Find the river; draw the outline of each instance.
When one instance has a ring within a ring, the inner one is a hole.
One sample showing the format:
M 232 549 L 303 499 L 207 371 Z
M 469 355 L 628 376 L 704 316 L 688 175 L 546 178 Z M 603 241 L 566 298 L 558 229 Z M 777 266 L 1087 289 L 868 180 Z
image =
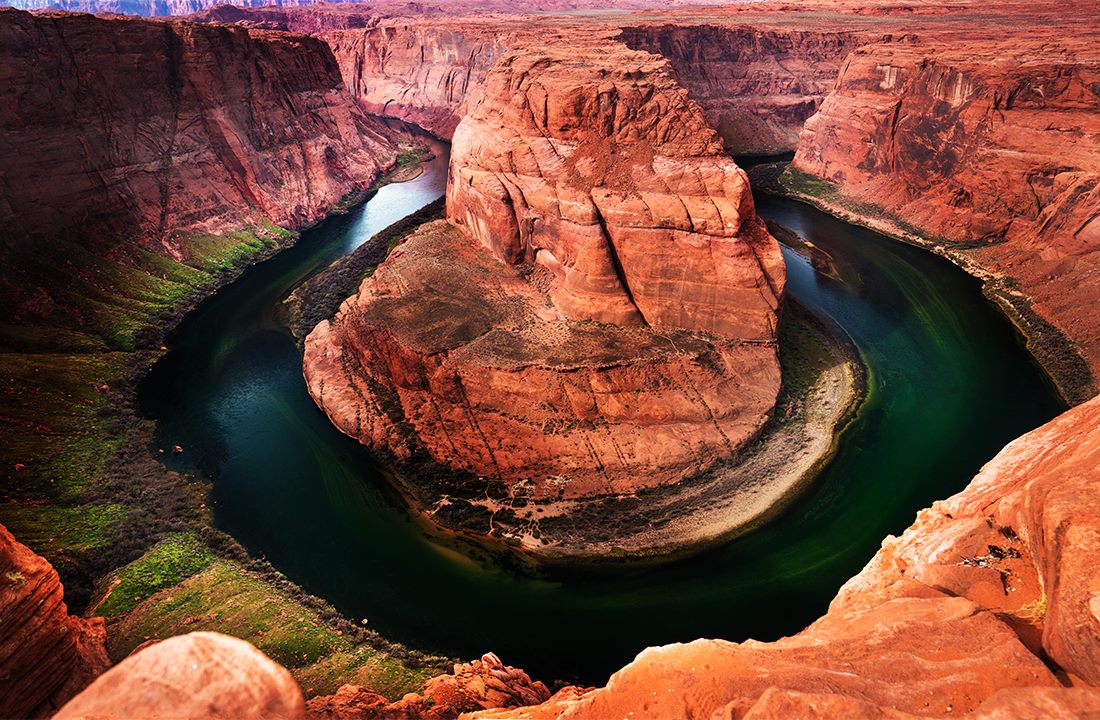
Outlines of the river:
M 167 461 L 173 469 L 198 471 L 210 479 L 216 524 L 297 583 L 392 639 L 429 651 L 471 658 L 489 650 L 542 678 L 600 683 L 646 646 L 704 637 L 773 639 L 796 631 L 823 612 L 840 585 L 867 562 L 887 534 L 903 531 L 920 508 L 958 491 L 1006 442 L 1056 415 L 1063 407 L 1008 321 L 982 296 L 979 282 L 939 257 L 836 220 L 806 205 L 778 198 L 758 197 L 758 210 L 833 256 L 832 271 L 820 274 L 801 256 L 784 247 L 790 294 L 804 305 L 837 321 L 856 343 L 868 368 L 868 398 L 819 481 L 777 521 L 747 536 L 694 558 L 648 567 L 558 569 L 535 576 L 501 564 L 477 562 L 427 536 L 383 478 L 370 453 L 335 430 L 306 393 L 296 344 L 281 322 L 280 303 L 297 284 L 393 222 L 443 194 L 446 180 L 447 146 L 436 144 L 437 157 L 415 181 L 385 186 L 366 204 L 304 233 L 297 245 L 250 269 L 187 317 L 168 341 L 170 350 L 141 386 L 142 409 L 157 421 L 160 446 L 182 445 L 186 452 Z

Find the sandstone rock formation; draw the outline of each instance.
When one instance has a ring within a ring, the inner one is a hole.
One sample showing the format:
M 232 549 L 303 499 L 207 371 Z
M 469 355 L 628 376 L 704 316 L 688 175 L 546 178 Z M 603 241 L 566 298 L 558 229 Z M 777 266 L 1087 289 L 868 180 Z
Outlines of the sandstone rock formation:
M 1100 58 L 1095 16 L 1061 7 L 1048 20 L 1038 19 L 1029 37 L 933 36 L 920 42 L 867 46 L 853 53 L 821 112 L 808 121 L 793 165 L 798 169 L 833 182 L 849 203 L 861 203 L 859 214 L 901 219 L 902 227 L 956 252 L 982 271 L 1011 278 L 1004 295 L 1025 310 L 1033 310 L 1066 333 L 1079 347 L 1095 373 L 1100 367 L 1100 317 L 1091 309 L 1100 292 Z M 1091 394 L 1086 377 L 1083 390 L 1069 393 L 1079 399 Z M 1063 374 L 1079 376 L 1088 372 L 1070 368 Z
M 505 494 L 521 493 L 539 500 L 617 495 L 676 482 L 738 451 L 760 431 L 780 386 L 774 339 L 784 280 L 779 248 L 756 215 L 744 173 L 721 154 L 721 142 L 660 59 L 609 40 L 588 44 L 565 37 L 555 48 L 508 52 L 485 81 L 485 97 L 454 134 L 447 214 L 454 224 L 429 225 L 399 248 L 341 309 L 332 323 L 322 322 L 306 340 L 305 373 L 313 397 L 344 433 L 403 459 L 430 459 L 470 475 L 504 481 Z M 421 500 L 445 512 L 462 488 L 436 483 Z M 539 548 L 538 532 L 523 541 Z
M 349 90 L 369 112 L 398 118 L 414 123 L 440 137 L 449 138 L 465 113 L 480 100 L 485 77 L 497 58 L 512 42 L 524 21 L 518 20 L 464 18 L 461 22 L 439 23 L 417 18 L 388 20 L 366 30 L 341 30 L 325 33 L 321 37 L 329 44 L 341 68 Z
M 234 719 L 245 720 L 288 720 L 301 718 L 306 714 L 301 691 L 289 672 L 247 642 L 218 633 L 196 632 L 158 642 L 135 653 L 104 674 L 67 704 L 54 716 L 55 720 L 110 718 L 120 720 L 144 720 L 150 718 L 175 718 L 181 720 Z
M 290 227 L 318 219 L 348 193 L 366 188 L 396 153 L 386 128 L 357 109 L 342 92 L 340 72 L 325 44 L 305 37 L 227 27 L 62 15 L 36 16 L 8 9 L 0 11 L 0 43 L 3 99 L 0 110 L 6 141 L 0 145 L 4 190 L 0 219 L 9 238 L 78 235 L 141 239 L 179 255 L 186 252 L 172 233 L 234 229 L 266 219 Z
M 193 24 L 57 14 L 40 16 L 4 8 L 0 14 L 0 221 L 5 228 L 0 263 L 21 269 L 0 279 L 4 321 L 83 333 L 105 327 L 108 335 L 159 296 L 162 281 L 181 281 L 188 273 L 157 261 L 158 256 L 203 269 L 209 259 L 207 234 L 242 230 L 269 240 L 280 232 L 274 225 L 296 227 L 320 218 L 349 194 L 365 190 L 398 153 L 391 130 L 361 111 L 343 89 L 339 69 L 326 45 L 317 39 L 277 33 Z
M 727 26 L 716 24 L 691 24 L 627 25 L 620 38 L 630 47 L 667 57 L 680 84 L 699 102 L 710 125 L 718 131 L 729 150 L 735 154 L 773 154 L 796 149 L 804 122 L 816 112 L 826 94 L 830 91 L 849 52 L 872 39 L 855 32 L 812 28 L 800 29 Z
M 307 703 L 308 715 L 311 720 L 366 720 L 398 717 L 436 719 L 452 718 L 464 712 L 533 705 L 549 700 L 550 692 L 543 683 L 531 680 L 525 672 L 503 664 L 495 654 L 488 653 L 479 660 L 455 665 L 452 674 L 438 676 L 428 681 L 421 693 L 411 693 L 397 702 L 391 702 L 363 687 L 352 685 L 344 685 L 334 695 L 314 698 Z
M 17 541 L 5 527 L 0 524 L 0 688 L 0 718 L 47 717 L 110 665 L 104 645 L 106 633 L 102 619 L 85 620 L 69 615 L 58 576 L 48 562 Z
M 1100 712 L 1097 666 L 1100 638 L 1095 557 L 1100 547 L 1100 406 L 1099 397 L 1007 445 L 962 492 L 923 511 L 900 538 L 888 537 L 870 564 L 843 587 L 824 616 L 798 635 L 771 643 L 706 640 L 645 650 L 603 688 L 587 692 L 567 688 L 541 707 L 475 715 L 484 718 L 724 717 L 729 718 L 834 717 L 860 718 L 963 717 L 1085 717 Z

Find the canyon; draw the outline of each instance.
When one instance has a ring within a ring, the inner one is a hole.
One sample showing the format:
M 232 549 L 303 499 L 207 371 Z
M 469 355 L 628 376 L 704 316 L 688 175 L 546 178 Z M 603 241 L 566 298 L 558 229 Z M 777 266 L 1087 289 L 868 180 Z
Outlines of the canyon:
M 211 522 L 203 491 L 172 470 L 145 492 L 118 486 L 117 458 L 153 449 L 151 437 L 101 420 L 132 401 L 133 373 L 149 365 L 178 314 L 250 263 L 294 242 L 297 231 L 361 200 L 417 141 L 396 119 L 453 141 L 445 217 L 416 228 L 305 341 L 303 374 L 311 397 L 340 430 L 406 471 L 396 482 L 411 502 L 446 528 L 489 535 L 530 552 L 582 554 L 592 537 L 515 517 L 517 508 L 568 516 L 585 502 L 638 498 L 682 483 L 747 449 L 781 410 L 778 333 L 784 310 L 784 261 L 753 200 L 748 176 L 729 156 L 795 152 L 789 167 L 774 167 L 772 188 L 943 255 L 976 276 L 1027 337 L 1032 351 L 1074 408 L 1007 445 L 960 493 L 934 504 L 880 550 L 807 629 L 774 642 L 702 640 L 647 649 L 600 688 L 550 688 L 490 654 L 385 693 L 358 666 L 342 665 L 347 648 L 309 658 L 330 675 L 288 653 L 275 662 L 247 642 L 203 631 L 219 609 L 189 612 L 170 628 L 178 636 L 143 646 L 137 620 L 70 616 L 56 570 L 0 526 L 3 683 L 0 715 L 46 716 L 100 675 L 57 716 L 139 715 L 187 706 L 197 716 L 579 718 L 628 717 L 1079 717 L 1100 711 L 1095 573 L 1100 400 L 1092 399 L 1100 354 L 1094 305 L 1100 237 L 1100 32 L 1089 7 L 1007 0 L 994 3 L 773 3 L 679 9 L 639 2 L 630 14 L 519 15 L 519 7 L 482 2 L 465 15 L 448 3 L 237 9 L 186 3 L 81 6 L 157 14 L 202 12 L 187 22 L 0 10 L 0 201 L 3 323 L 4 523 L 67 574 L 82 566 L 100 582 L 147 549 L 103 550 L 144 522 L 158 541 Z M 266 607 L 284 586 L 203 533 L 201 543 L 223 553 L 196 572 L 257 582 Z M 135 596 L 127 612 L 154 615 L 175 604 L 199 575 L 180 575 Z M 91 542 L 58 520 L 92 513 L 121 522 Z M 284 611 L 276 623 L 246 637 L 261 646 L 301 610 Z M 106 632 L 130 632 L 124 660 L 103 645 Z M 173 498 L 169 509 L 147 512 L 150 493 Z M 610 515 L 602 523 L 619 539 L 633 531 Z M 536 10 L 591 9 L 590 3 L 546 3 Z M 43 418 L 43 404 L 77 408 Z

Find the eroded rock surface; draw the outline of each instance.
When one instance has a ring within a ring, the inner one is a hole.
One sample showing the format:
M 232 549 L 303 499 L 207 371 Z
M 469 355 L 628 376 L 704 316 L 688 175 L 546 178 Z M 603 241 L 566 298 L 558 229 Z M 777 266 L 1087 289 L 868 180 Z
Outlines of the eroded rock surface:
M 1014 279 L 1006 284 L 1006 297 L 1035 312 L 1062 330 L 1078 346 L 1095 373 L 1100 366 L 1100 319 L 1091 308 L 1100 293 L 1100 59 L 1095 16 L 1048 8 L 1056 17 L 1036 21 L 1036 30 L 1026 37 L 932 36 L 926 40 L 864 47 L 852 54 L 833 92 L 806 125 L 793 167 L 833 182 L 863 215 L 900 218 L 903 228 L 965 256 L 977 269 Z M 1066 367 L 1070 384 L 1083 372 Z M 1083 391 L 1069 394 L 1078 399 L 1090 395 L 1087 380 Z
M 305 716 L 304 701 L 300 689 L 288 671 L 247 642 L 218 633 L 196 632 L 160 641 L 135 653 L 104 674 L 67 704 L 54 716 L 55 720 L 110 718 L 120 720 L 144 720 L 150 718 L 176 718 L 180 720 L 197 720 L 237 718 L 241 720 L 296 720 Z
M 47 561 L 16 540 L 4 526 L 0 525 L 0 688 L 0 718 L 47 717 L 110 665 L 104 645 L 106 635 L 103 620 L 98 618 L 87 620 L 69 615 L 63 596 L 63 589 L 57 574 Z
M 778 246 L 756 215 L 744 173 L 722 153 L 721 142 L 660 58 L 605 40 L 589 44 L 570 38 L 553 49 L 509 52 L 498 63 L 485 83 L 485 96 L 454 133 L 447 222 L 428 225 L 391 255 L 331 322 L 322 322 L 306 341 L 305 372 L 311 393 L 340 429 L 362 442 L 405 459 L 429 459 L 541 501 L 612 495 L 676 482 L 743 448 L 760 431 L 780 386 L 774 334 L 784 279 Z M 445 516 L 456 487 L 436 477 L 424 498 Z
M 798 635 L 771 643 L 704 640 L 646 650 L 601 689 L 584 693 L 568 688 L 540 707 L 476 716 L 487 718 L 726 717 L 749 718 L 814 717 L 891 718 L 942 716 L 977 718 L 1040 716 L 1078 718 L 1100 712 L 1096 654 L 1100 644 L 1095 557 L 1100 544 L 1100 404 L 1099 397 L 1007 445 L 962 492 L 923 511 L 900 538 L 889 537 L 869 565 L 843 587 L 824 616 Z
M 430 720 L 452 718 L 464 712 L 532 705 L 543 702 L 551 696 L 544 683 L 534 681 L 523 671 L 506 665 L 494 654 L 488 653 L 479 660 L 455 665 L 451 674 L 438 676 L 428 681 L 421 692 L 407 695 L 395 703 L 361 686 L 343 685 L 334 695 L 313 698 L 307 703 L 309 720 L 368 720 L 400 717 Z

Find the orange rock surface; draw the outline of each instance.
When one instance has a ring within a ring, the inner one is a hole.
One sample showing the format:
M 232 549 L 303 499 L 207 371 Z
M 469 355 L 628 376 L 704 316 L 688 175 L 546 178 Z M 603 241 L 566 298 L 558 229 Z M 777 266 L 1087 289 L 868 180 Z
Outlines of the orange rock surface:
M 244 720 L 289 720 L 301 718 L 306 714 L 301 690 L 287 670 L 245 641 L 212 632 L 196 632 L 160 641 L 135 653 L 104 674 L 67 704 L 54 716 L 54 720 L 147 720 L 153 718 L 175 718 L 181 720 L 233 719 Z
M 573 46 L 506 54 L 486 80 L 484 98 L 455 132 L 447 213 L 453 224 L 430 225 L 397 249 L 331 322 L 322 322 L 306 340 L 305 375 L 314 398 L 344 433 L 407 460 L 423 457 L 540 500 L 615 495 L 678 481 L 741 449 L 759 432 L 775 400 L 780 380 L 774 340 L 784 280 L 779 248 L 756 215 L 744 172 L 721 153 L 721 142 L 661 59 L 605 39 L 594 45 L 564 37 Z M 456 488 L 435 477 L 421 498 L 445 507 Z
M 1093 559 L 1100 550 L 1100 401 L 1098 397 L 1007 445 L 962 492 L 923 511 L 900 538 L 888 537 L 868 566 L 841 589 L 826 615 L 797 635 L 771 643 L 706 640 L 645 650 L 603 688 L 586 692 L 567 688 L 546 704 L 509 713 L 484 713 L 473 717 L 496 718 L 720 717 L 725 718 L 842 717 L 856 718 L 965 717 L 1081 717 L 1100 712 L 1098 654 L 1100 647 L 1100 584 Z
M 104 644 L 106 633 L 102 619 L 85 620 L 69 615 L 58 576 L 48 562 L 17 541 L 5 527 L 0 524 L 0 689 L 0 718 L 46 717 L 107 668 L 109 663 Z

